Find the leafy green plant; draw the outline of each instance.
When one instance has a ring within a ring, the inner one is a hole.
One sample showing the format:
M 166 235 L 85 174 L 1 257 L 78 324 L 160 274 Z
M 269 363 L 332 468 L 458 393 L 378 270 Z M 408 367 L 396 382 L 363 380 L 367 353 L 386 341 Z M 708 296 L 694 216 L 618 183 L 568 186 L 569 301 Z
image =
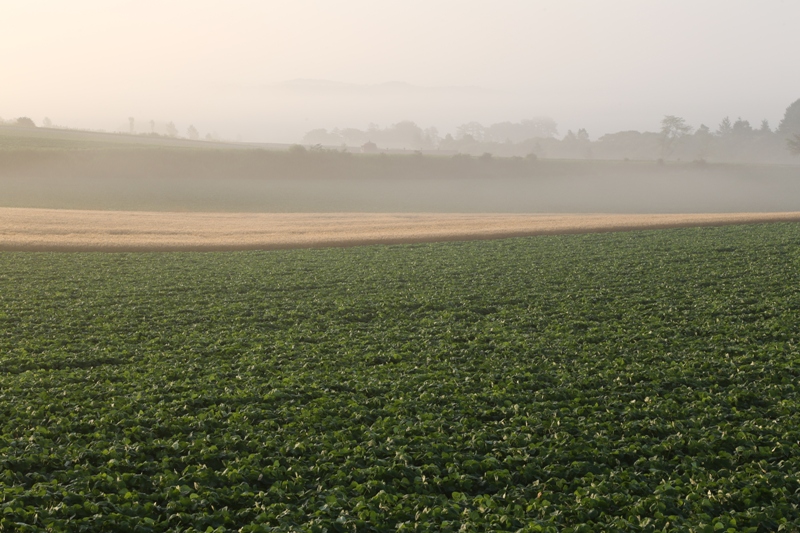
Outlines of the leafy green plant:
M 547 237 L 444 244 L 216 254 L 0 254 L 0 528 L 5 530 L 184 531 L 750 531 L 796 530 L 800 522 L 800 430 L 798 384 L 800 373 L 800 226 L 792 224 Z

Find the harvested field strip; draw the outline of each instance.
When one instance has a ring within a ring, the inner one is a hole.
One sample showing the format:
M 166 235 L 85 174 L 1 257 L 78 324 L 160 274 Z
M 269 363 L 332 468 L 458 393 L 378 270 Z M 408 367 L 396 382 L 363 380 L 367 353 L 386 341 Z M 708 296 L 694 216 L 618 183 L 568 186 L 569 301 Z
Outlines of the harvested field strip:
M 255 250 L 408 243 L 486 239 L 551 234 L 584 233 L 753 223 L 800 221 L 800 213 L 632 214 L 471 214 L 289 213 L 183 213 L 0 208 L 0 250 L 11 251 L 200 251 Z

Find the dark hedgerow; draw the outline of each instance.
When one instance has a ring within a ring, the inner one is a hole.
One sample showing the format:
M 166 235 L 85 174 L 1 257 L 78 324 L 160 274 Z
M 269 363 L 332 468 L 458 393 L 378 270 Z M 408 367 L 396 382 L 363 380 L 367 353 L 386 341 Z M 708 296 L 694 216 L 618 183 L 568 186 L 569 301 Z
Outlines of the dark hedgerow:
M 796 531 L 800 525 L 800 386 L 800 225 L 773 225 L 530 238 L 464 243 L 228 254 L 0 254 L 0 529 L 11 531 L 662 531 Z

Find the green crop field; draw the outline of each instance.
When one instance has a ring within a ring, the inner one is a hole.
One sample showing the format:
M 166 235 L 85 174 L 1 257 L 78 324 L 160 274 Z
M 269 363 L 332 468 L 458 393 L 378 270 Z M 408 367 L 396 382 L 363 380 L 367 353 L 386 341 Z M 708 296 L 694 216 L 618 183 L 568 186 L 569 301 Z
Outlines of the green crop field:
M 100 254 L 0 253 L 0 531 L 108 531 L 797 531 L 800 525 L 800 225 L 776 224 L 438 244 L 244 253 Z

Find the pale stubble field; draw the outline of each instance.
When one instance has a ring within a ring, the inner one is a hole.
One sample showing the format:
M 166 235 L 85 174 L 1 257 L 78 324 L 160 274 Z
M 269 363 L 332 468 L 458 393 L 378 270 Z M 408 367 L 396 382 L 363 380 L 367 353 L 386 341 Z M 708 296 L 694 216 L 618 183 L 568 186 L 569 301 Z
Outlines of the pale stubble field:
M 679 214 L 520 214 L 348 213 L 225 213 L 68 210 L 25 208 L 0 208 L 0 251 L 196 251 L 259 250 L 375 244 L 392 244 L 501 238 L 551 234 L 583 233 L 735 224 L 800 221 L 800 212 Z

